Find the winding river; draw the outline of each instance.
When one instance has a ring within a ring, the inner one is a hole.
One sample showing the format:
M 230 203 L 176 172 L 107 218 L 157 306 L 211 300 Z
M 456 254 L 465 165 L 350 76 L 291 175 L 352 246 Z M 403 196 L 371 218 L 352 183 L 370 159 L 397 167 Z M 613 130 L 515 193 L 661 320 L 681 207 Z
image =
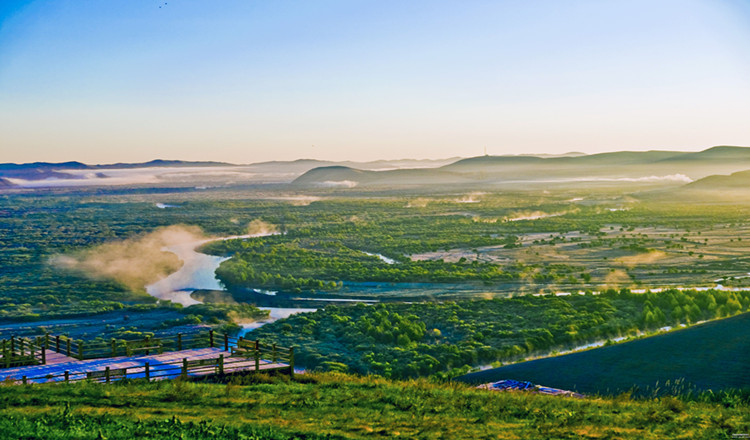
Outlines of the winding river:
M 179 270 L 156 282 L 146 286 L 147 293 L 159 299 L 167 300 L 187 306 L 202 303 L 191 297 L 191 293 L 196 290 L 224 290 L 215 276 L 215 271 L 223 261 L 228 261 L 229 257 L 221 257 L 204 254 L 196 251 L 201 245 L 214 241 L 258 237 L 279 234 L 267 232 L 261 233 L 213 238 L 183 243 L 166 247 L 162 250 L 174 253 L 184 264 Z
M 162 250 L 174 253 L 184 264 L 179 270 L 156 282 L 146 286 L 147 293 L 161 300 L 167 300 L 187 306 L 202 303 L 191 296 L 194 290 L 224 290 L 215 276 L 215 272 L 221 263 L 230 258 L 204 254 L 197 251 L 200 246 L 213 241 L 248 238 L 275 235 L 279 233 L 262 233 L 214 238 L 183 243 L 166 247 Z M 260 309 L 269 311 L 269 319 L 240 325 L 244 328 L 240 332 L 240 336 L 244 336 L 248 332 L 263 325 L 289 316 L 296 313 L 316 311 L 312 308 L 298 308 L 260 307 Z

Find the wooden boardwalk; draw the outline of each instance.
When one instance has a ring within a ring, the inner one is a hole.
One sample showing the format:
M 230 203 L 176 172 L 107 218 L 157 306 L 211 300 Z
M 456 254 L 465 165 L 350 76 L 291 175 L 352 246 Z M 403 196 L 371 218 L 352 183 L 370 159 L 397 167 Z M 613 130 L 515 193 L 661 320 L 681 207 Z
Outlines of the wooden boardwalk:
M 44 383 L 81 380 L 87 379 L 106 382 L 127 378 L 146 378 L 150 380 L 173 379 L 181 376 L 198 377 L 220 373 L 225 374 L 244 371 L 290 370 L 290 365 L 282 362 L 266 359 L 235 355 L 220 348 L 209 348 L 211 347 L 168 352 L 160 354 L 133 356 L 126 356 L 86 360 L 82 361 L 53 352 L 49 353 L 46 365 L 39 365 L 0 369 L 0 380 L 9 383 L 23 383 L 25 378 L 27 383 Z
M 75 340 L 63 335 L 46 335 L 33 338 L 11 338 L 2 341 L 0 361 L 0 382 L 8 385 L 19 384 L 60 382 L 70 382 L 85 380 L 108 383 L 126 378 L 156 380 L 229 374 L 244 371 L 266 371 L 279 370 L 294 375 L 294 348 L 236 338 L 210 330 L 205 333 L 147 336 L 143 339 L 131 340 L 89 341 Z

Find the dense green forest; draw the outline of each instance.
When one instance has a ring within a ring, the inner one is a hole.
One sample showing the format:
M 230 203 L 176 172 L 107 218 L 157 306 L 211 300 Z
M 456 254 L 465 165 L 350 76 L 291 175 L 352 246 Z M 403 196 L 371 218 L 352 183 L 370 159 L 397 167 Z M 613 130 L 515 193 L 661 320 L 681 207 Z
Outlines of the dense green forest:
M 467 264 L 447 263 L 440 261 L 426 261 L 412 262 L 407 259 L 398 264 L 387 264 L 377 257 L 347 248 L 336 242 L 325 242 L 305 248 L 296 241 L 288 242 L 285 238 L 273 237 L 240 241 L 236 245 L 223 243 L 212 246 L 213 249 L 230 246 L 238 250 L 232 259 L 223 263 L 216 273 L 227 288 L 254 287 L 299 291 L 303 289 L 316 290 L 335 290 L 341 287 L 344 281 L 423 282 L 454 282 L 470 280 L 498 281 L 519 279 L 517 268 L 510 267 L 503 269 L 494 264 L 476 262 Z
M 633 400 L 627 395 L 611 398 L 575 398 L 526 393 L 505 393 L 474 389 L 462 384 L 437 384 L 424 380 L 400 382 L 379 378 L 327 373 L 298 376 L 296 380 L 260 375 L 229 379 L 226 384 L 165 381 L 147 383 L 128 381 L 111 385 L 88 383 L 0 387 L 0 438 L 97 439 L 166 438 L 213 439 L 353 439 L 368 438 L 455 439 L 497 438 L 510 439 L 549 438 L 579 438 L 656 439 L 671 438 L 716 439 L 750 431 L 750 416 L 748 395 L 734 391 Z
M 627 290 L 610 290 L 599 295 L 535 296 L 487 300 L 468 300 L 440 303 L 382 303 L 375 305 L 329 306 L 316 312 L 295 315 L 285 320 L 265 325 L 252 333 L 252 337 L 298 347 L 298 364 L 314 370 L 340 370 L 366 374 L 372 373 L 391 378 L 407 378 L 431 375 L 450 377 L 465 373 L 478 365 L 519 360 L 530 355 L 569 348 L 596 341 L 625 336 L 634 336 L 639 332 L 733 315 L 750 309 L 750 292 L 700 291 L 669 291 L 657 293 L 634 294 Z

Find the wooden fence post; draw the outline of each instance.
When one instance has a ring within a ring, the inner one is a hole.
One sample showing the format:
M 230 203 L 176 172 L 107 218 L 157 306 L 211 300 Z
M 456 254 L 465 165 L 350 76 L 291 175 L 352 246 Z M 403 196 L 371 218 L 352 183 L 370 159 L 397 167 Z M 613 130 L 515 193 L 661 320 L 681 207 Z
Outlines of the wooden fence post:
M 60 335 L 56 335 L 55 340 L 55 351 L 58 353 L 60 353 Z
M 84 342 L 83 340 L 79 340 L 78 345 L 78 349 L 79 353 L 78 354 L 79 360 L 84 360 Z
M 10 366 L 10 356 L 8 350 L 7 344 L 7 340 L 3 340 L 2 343 L 2 347 L 3 359 L 5 362 L 6 368 Z
M 218 364 L 219 375 L 224 375 L 224 354 L 219 355 Z
M 254 350 L 255 362 L 255 371 L 258 372 L 259 370 L 260 353 L 258 349 Z
M 46 365 L 46 347 L 43 346 L 41 349 L 41 353 L 42 363 L 44 365 Z
M 145 362 L 145 378 L 147 381 L 148 383 L 150 380 L 150 366 L 149 362 Z
M 145 354 L 145 355 L 149 355 L 150 349 L 149 351 L 150 343 L 150 336 L 146 336 L 144 342 L 146 347 Z
M 47 333 L 45 335 L 45 348 L 49 348 L 50 344 L 50 335 L 51 334 Z
M 117 355 L 116 339 L 115 338 L 111 338 L 111 343 L 112 357 L 116 357 Z
M 229 351 L 229 339 L 227 334 L 224 334 L 224 349 L 225 351 Z M 213 345 L 212 346 L 213 348 Z
M 10 341 L 10 348 L 11 356 L 12 358 L 15 354 L 15 337 L 13 336 L 11 336 Z
M 214 346 L 214 333 L 212 329 L 210 329 L 209 332 L 209 345 L 212 349 Z
M 67 356 L 70 357 L 71 355 L 71 339 L 68 337 L 66 337 L 66 346 Z
M 69 383 L 69 372 L 70 371 L 66 370 L 64 372 L 64 379 L 65 383 Z
M 290 373 L 290 377 L 294 378 L 294 348 L 293 346 L 289 348 L 289 357 Z
M 276 343 L 273 343 L 272 348 L 272 362 L 275 363 L 277 362 L 277 347 Z
M 111 367 L 107 366 L 105 368 L 105 381 L 108 385 L 110 383 L 111 377 L 110 372 L 110 368 Z
M 23 375 L 22 377 L 22 381 L 23 385 L 27 385 L 27 376 Z
M 188 362 L 187 358 L 183 358 L 182 371 L 182 375 L 183 379 L 187 379 L 188 375 Z
M 182 350 L 182 333 L 178 333 L 177 336 L 177 350 L 180 351 Z

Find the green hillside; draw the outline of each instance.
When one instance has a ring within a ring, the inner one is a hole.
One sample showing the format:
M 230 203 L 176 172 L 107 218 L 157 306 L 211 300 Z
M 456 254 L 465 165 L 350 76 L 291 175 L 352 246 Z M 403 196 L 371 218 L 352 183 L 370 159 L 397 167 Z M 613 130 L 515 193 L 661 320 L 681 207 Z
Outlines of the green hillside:
M 750 432 L 750 412 L 747 405 L 738 395 L 705 396 L 700 399 L 678 399 L 671 397 L 642 401 L 621 397 L 617 399 L 578 398 L 478 390 L 459 384 L 439 385 L 425 381 L 393 382 L 378 378 L 349 376 L 340 374 L 308 374 L 291 381 L 283 377 L 251 376 L 225 384 L 194 383 L 179 381 L 117 383 L 110 385 L 88 383 L 0 387 L 0 439 L 107 439 L 158 438 L 191 439 L 332 439 L 389 438 L 424 439 L 512 439 L 577 438 L 655 439 L 674 438 L 706 439 L 729 438 L 731 434 Z
M 456 183 L 466 183 L 467 179 L 458 175 L 444 171 L 440 169 L 427 168 L 401 169 L 378 171 L 363 170 L 338 165 L 314 168 L 308 171 L 294 180 L 292 184 L 299 187 L 307 185 L 318 186 L 335 186 L 341 183 L 362 185 L 363 184 L 379 186 L 406 185 L 422 185 Z
M 641 392 L 655 388 L 657 381 L 663 388 L 667 382 L 684 381 L 686 387 L 701 390 L 748 387 L 750 383 L 750 314 L 746 313 L 735 317 L 707 323 L 682 330 L 612 346 L 556 357 L 534 360 L 462 376 L 461 380 L 473 383 L 480 383 L 507 379 L 526 380 L 554 387 L 576 390 L 586 393 L 618 393 L 627 391 L 636 386 Z
M 702 151 L 690 153 L 684 153 L 671 157 L 665 158 L 664 162 L 700 161 L 727 161 L 731 160 L 750 161 L 750 148 L 735 146 L 716 146 Z
M 408 169 L 377 171 L 369 171 L 341 166 L 323 166 L 312 169 L 293 182 L 298 186 L 307 185 L 321 185 L 327 182 L 339 182 L 346 181 L 368 186 L 459 184 L 478 186 L 485 188 L 487 184 L 521 181 L 533 181 L 537 179 L 560 179 L 574 182 L 578 179 L 621 179 L 629 185 L 633 183 L 632 179 L 647 179 L 660 176 L 681 175 L 694 179 L 699 179 L 714 174 L 724 174 L 739 171 L 750 166 L 750 147 L 717 146 L 699 152 L 651 151 L 622 151 L 596 154 L 555 157 L 523 156 L 480 156 L 462 159 L 438 168 Z
M 691 183 L 684 187 L 685 190 L 715 190 L 738 189 L 747 189 L 750 185 L 750 170 L 737 172 L 730 175 L 712 175 Z

